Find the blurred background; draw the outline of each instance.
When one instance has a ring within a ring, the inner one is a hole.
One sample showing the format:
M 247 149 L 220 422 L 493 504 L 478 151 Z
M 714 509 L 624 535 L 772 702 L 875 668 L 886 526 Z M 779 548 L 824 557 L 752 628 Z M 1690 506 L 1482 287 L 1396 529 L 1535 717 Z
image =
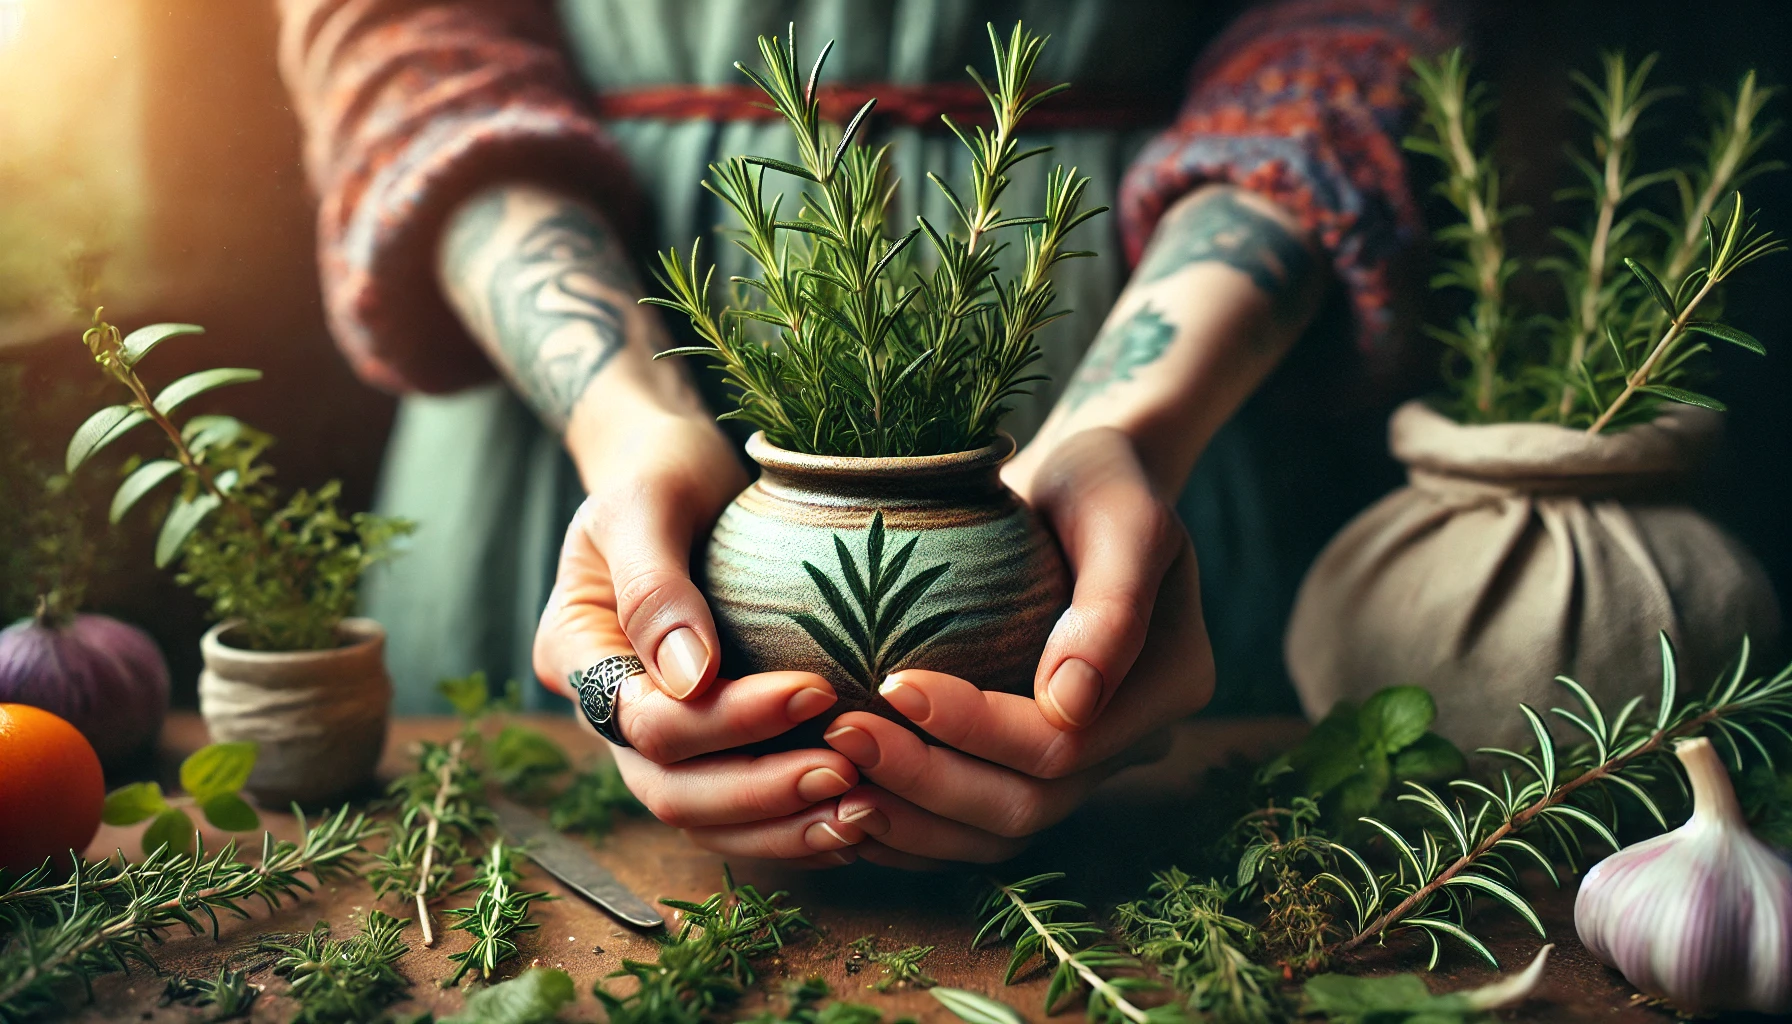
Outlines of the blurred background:
M 23 412 L 0 430 L 21 431 L 35 456 L 58 463 L 69 432 L 108 394 L 78 338 L 96 300 L 124 330 L 162 319 L 202 323 L 209 333 L 158 349 L 149 374 L 158 381 L 216 364 L 257 367 L 268 379 L 194 402 L 193 412 L 231 410 L 280 439 L 270 458 L 289 488 L 342 478 L 349 509 L 367 507 L 392 411 L 391 399 L 358 383 L 335 353 L 323 324 L 313 254 L 312 210 L 300 169 L 298 129 L 276 73 L 274 0 L 0 0 L 0 360 L 22 373 Z M 1698 86 L 1730 87 L 1751 66 L 1772 86 L 1787 83 L 1792 40 L 1783 0 L 1574 2 L 1488 6 L 1476 34 L 1480 68 L 1497 83 L 1503 158 L 1516 199 L 1547 215 L 1563 177 L 1562 145 L 1585 137 L 1568 108 L 1570 69 L 1594 70 L 1601 46 L 1662 53 L 1658 80 L 1692 88 L 1657 115 L 1649 138 L 1663 159 L 1682 156 L 1686 138 L 1700 131 Z M 1717 355 L 1721 378 L 1709 390 L 1731 406 L 1725 447 L 1699 486 L 1699 503 L 1764 560 L 1783 601 L 1792 597 L 1792 537 L 1787 510 L 1792 435 L 1792 256 L 1779 256 L 1734 291 L 1732 320 L 1759 336 L 1771 353 L 1764 361 L 1727 345 Z M 161 642 L 174 674 L 176 704 L 193 704 L 204 609 L 150 561 L 155 516 L 140 513 L 109 531 L 102 511 L 111 480 L 91 480 L 100 562 L 87 605 L 144 626 Z M 1765 226 L 1792 235 L 1792 173 L 1779 172 L 1750 188 Z M 1547 248 L 1540 217 L 1514 228 L 1514 247 L 1536 253 Z M 1391 461 L 1357 483 L 1368 501 L 1399 476 Z M 1792 97 L 1780 96 L 1769 110 L 1785 118 Z M 1772 144 L 1787 157 L 1783 135 Z

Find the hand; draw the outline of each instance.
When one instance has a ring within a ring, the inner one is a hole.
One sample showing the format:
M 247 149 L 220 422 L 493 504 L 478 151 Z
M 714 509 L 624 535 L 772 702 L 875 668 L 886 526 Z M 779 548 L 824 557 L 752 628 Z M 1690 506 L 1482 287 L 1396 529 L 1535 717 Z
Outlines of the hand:
M 569 674 L 611 655 L 639 653 L 650 674 L 626 679 L 618 697 L 619 730 L 633 747 L 613 750 L 624 781 L 656 817 L 687 832 L 698 844 L 728 856 L 793 859 L 827 867 L 849 862 L 853 854 L 839 852 L 864 838 L 861 829 L 837 823 L 835 798 L 849 790 L 859 776 L 849 760 L 832 750 L 798 750 L 756 757 L 727 751 L 777 735 L 833 706 L 837 697 L 824 678 L 803 672 L 770 672 L 715 685 L 720 646 L 712 616 L 689 574 L 690 553 L 746 480 L 730 444 L 710 422 L 691 418 L 631 419 L 630 435 L 587 446 L 580 465 L 591 494 L 570 524 L 534 648 L 535 671 L 547 686 L 570 697 Z
M 856 788 L 838 801 L 838 826 L 856 826 L 872 838 L 857 848 L 864 859 L 895 866 L 929 869 L 944 861 L 994 862 L 1019 853 L 1029 836 L 1067 816 L 1106 778 L 1124 767 L 1159 758 L 1167 749 L 1167 724 L 1200 709 L 1211 696 L 1214 673 L 1210 646 L 1201 615 L 1193 547 L 1174 512 L 1156 496 L 1126 434 L 1098 428 L 1073 435 L 1042 456 L 1017 458 L 1009 483 L 1046 520 L 1060 539 L 1075 578 L 1072 604 L 1051 633 L 1037 673 L 1034 697 L 983 691 L 970 682 L 942 673 L 914 670 L 894 673 L 879 690 L 892 706 L 946 746 L 930 745 L 896 723 L 860 711 L 839 716 L 825 737 L 830 746 L 849 757 L 870 784 Z

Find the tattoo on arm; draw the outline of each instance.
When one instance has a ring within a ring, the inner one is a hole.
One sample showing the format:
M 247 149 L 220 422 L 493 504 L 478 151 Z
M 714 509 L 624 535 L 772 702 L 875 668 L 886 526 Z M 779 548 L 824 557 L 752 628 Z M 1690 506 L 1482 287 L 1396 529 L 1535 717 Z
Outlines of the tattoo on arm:
M 1276 219 L 1248 205 L 1229 190 L 1217 189 L 1184 205 L 1161 224 L 1134 277 L 1137 284 L 1159 281 L 1193 263 L 1219 262 L 1244 272 L 1272 301 L 1272 313 L 1279 319 L 1286 319 L 1298 309 L 1315 261 L 1301 239 Z
M 1148 301 L 1125 320 L 1102 331 L 1091 346 L 1065 392 L 1063 400 L 1072 411 L 1091 397 L 1114 383 L 1133 380 L 1136 372 L 1154 363 L 1163 356 L 1176 334 L 1176 326 L 1166 320 L 1158 309 Z
M 586 387 L 625 344 L 623 303 L 638 290 L 625 254 L 608 227 L 593 213 L 572 201 L 543 206 L 529 202 L 513 209 L 503 188 L 490 190 L 455 213 L 444 236 L 442 258 L 448 287 L 461 311 L 486 324 L 473 332 L 530 405 L 554 429 L 561 430 Z

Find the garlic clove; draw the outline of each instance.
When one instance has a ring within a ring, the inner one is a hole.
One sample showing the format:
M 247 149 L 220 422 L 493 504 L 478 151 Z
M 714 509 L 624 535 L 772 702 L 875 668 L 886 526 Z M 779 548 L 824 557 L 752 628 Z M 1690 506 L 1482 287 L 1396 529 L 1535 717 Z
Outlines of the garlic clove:
M 1707 739 L 1677 741 L 1674 749 L 1691 783 L 1694 807 L 1690 820 L 1678 829 L 1614 853 L 1585 874 L 1575 905 L 1576 929 L 1587 948 L 1642 991 L 1699 1014 L 1734 1009 L 1778 1014 L 1792 1010 L 1792 868 L 1750 833 L 1723 763 Z

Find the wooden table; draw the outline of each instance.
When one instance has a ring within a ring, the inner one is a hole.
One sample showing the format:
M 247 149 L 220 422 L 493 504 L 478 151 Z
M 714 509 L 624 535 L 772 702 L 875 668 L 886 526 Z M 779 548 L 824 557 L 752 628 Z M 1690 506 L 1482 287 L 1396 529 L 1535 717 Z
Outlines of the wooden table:
M 750 862 L 732 864 L 738 879 L 766 889 L 784 888 L 822 931 L 791 950 L 768 970 L 771 980 L 820 974 L 839 996 L 926 1021 L 955 1021 L 923 992 L 876 993 L 866 987 L 879 971 L 846 972 L 847 945 L 862 935 L 875 935 L 882 950 L 913 944 L 936 945 L 924 967 L 942 983 L 991 995 L 1038 1021 L 1046 980 L 1041 971 L 1008 988 L 999 983 L 1008 956 L 1003 948 L 970 949 L 978 873 L 915 876 L 862 865 L 813 874 Z M 1211 836 L 1190 835 L 1190 811 L 1206 769 L 1236 757 L 1260 758 L 1292 745 L 1306 728 L 1296 719 L 1193 720 L 1178 727 L 1171 756 L 1157 765 L 1132 769 L 1110 781 L 1077 816 L 1041 835 L 1026 855 L 999 872 L 1010 879 L 1049 869 L 1069 872 L 1062 894 L 1103 908 L 1142 895 L 1152 871 L 1172 865 Z M 565 897 L 537 906 L 540 929 L 523 937 L 524 956 L 514 967 L 535 963 L 569 970 L 581 993 L 565 1020 L 600 1020 L 590 982 L 618 968 L 621 958 L 654 959 L 655 944 L 614 921 L 531 866 L 526 885 Z M 1670 1014 L 1639 1003 L 1622 979 L 1593 960 L 1573 937 L 1570 893 L 1557 893 L 1544 885 L 1533 892 L 1557 948 L 1538 997 L 1504 1017 L 1521 1020 L 1642 1022 L 1673 1019 Z M 595 851 L 597 858 L 642 897 L 700 899 L 720 888 L 722 859 L 691 846 L 679 833 L 652 820 L 625 820 Z M 271 916 L 259 910 L 249 921 L 227 921 L 220 936 L 176 937 L 157 953 L 166 969 L 189 974 L 214 974 L 230 951 L 263 932 L 302 932 L 322 918 L 347 935 L 354 917 L 374 905 L 366 886 L 342 881 Z M 190 1008 L 156 1006 L 163 982 L 140 971 L 101 979 L 94 1004 L 76 1014 L 77 1021 L 190 1021 L 202 1019 Z M 413 1002 L 398 1008 L 453 1012 L 463 995 L 435 984 L 453 972 L 446 955 L 465 946 L 465 933 L 446 932 L 433 949 L 423 949 L 414 928 L 406 930 L 414 949 L 400 964 L 413 983 Z M 447 738 L 457 727 L 451 718 L 414 718 L 395 721 L 380 769 L 384 778 L 406 770 L 415 740 Z M 165 728 L 155 771 L 172 786 L 180 758 L 206 741 L 203 723 L 193 714 L 175 714 Z M 1540 942 L 1514 915 L 1491 913 L 1483 929 L 1503 963 L 1516 967 L 1531 958 Z M 1431 981 L 1436 991 L 1485 983 L 1494 973 L 1462 953 L 1448 953 Z M 569 718 L 530 717 L 533 724 L 573 751 L 591 750 L 592 742 Z M 1415 947 L 1373 951 L 1356 968 L 1378 973 L 1422 966 Z M 87 855 L 102 857 L 119 847 L 136 856 L 141 827 L 102 827 Z M 256 1006 L 254 1021 L 285 1021 L 290 1014 L 276 979 Z M 297 824 L 287 813 L 263 812 L 264 824 L 280 838 L 294 838 Z M 407 918 L 409 908 L 388 900 L 382 910 Z M 1081 1011 L 1073 1004 L 1055 1019 L 1079 1021 Z M 207 829 L 208 849 L 228 838 Z

